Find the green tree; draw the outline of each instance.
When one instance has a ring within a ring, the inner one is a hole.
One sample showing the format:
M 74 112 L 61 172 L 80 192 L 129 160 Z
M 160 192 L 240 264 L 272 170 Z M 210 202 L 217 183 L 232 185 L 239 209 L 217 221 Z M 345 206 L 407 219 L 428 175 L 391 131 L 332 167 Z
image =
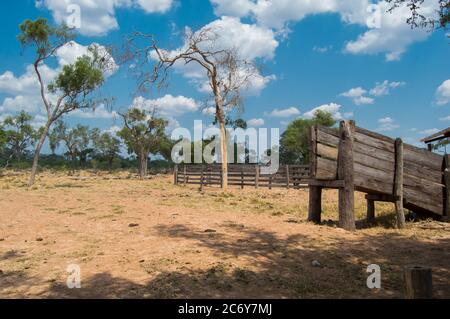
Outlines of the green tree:
M 163 150 L 168 156 L 167 145 L 171 145 L 169 139 L 165 132 L 168 122 L 164 119 L 155 117 L 154 114 L 150 115 L 147 111 L 135 108 L 131 108 L 126 114 L 121 114 L 124 124 L 122 130 L 118 132 L 118 136 L 122 139 L 127 147 L 130 154 L 134 153 L 138 159 L 138 164 L 139 174 L 142 179 L 147 176 L 148 164 L 148 159 L 151 154 L 162 154 Z
M 94 150 L 90 146 L 90 134 L 89 127 L 78 124 L 77 126 L 71 129 L 67 128 L 64 122 L 58 121 L 55 126 L 51 133 L 51 138 L 50 138 L 56 147 L 57 148 L 62 141 L 66 150 L 66 154 L 70 157 L 72 164 L 72 169 L 75 170 L 77 158 L 81 159 L 80 160 L 80 166 L 84 166 L 88 154 Z
M 422 14 L 420 10 L 425 0 L 385 0 L 393 6 L 387 11 L 392 12 L 400 6 L 405 5 L 409 8 L 411 12 L 411 16 L 407 19 L 407 23 L 411 25 L 412 28 L 422 27 L 423 28 L 447 28 L 450 22 L 450 0 L 434 0 L 438 2 L 437 17 L 427 17 Z
M 3 123 L 3 131 L 4 151 L 6 159 L 6 166 L 8 166 L 10 160 L 14 158 L 17 161 L 21 161 L 26 154 L 29 148 L 34 145 L 38 136 L 38 131 L 33 128 L 31 124 L 32 116 L 23 111 L 15 116 L 10 116 L 5 119 Z
M 101 133 L 100 129 L 94 129 L 92 133 L 93 144 L 95 152 L 96 157 L 107 162 L 109 169 L 111 172 L 114 159 L 118 157 L 120 153 L 121 141 L 110 133 L 106 132 Z
M 286 130 L 282 135 L 280 142 L 280 162 L 286 164 L 307 164 L 309 161 L 310 137 L 310 128 L 316 124 L 322 125 L 327 127 L 331 127 L 335 125 L 336 121 L 330 113 L 318 110 L 312 119 L 299 119 L 295 120 L 289 124 Z
M 29 186 L 34 184 L 37 171 L 40 153 L 53 123 L 60 119 L 63 115 L 75 110 L 83 108 L 93 108 L 98 103 L 90 96 L 96 89 L 103 84 L 104 80 L 103 74 L 111 67 L 111 59 L 109 55 L 102 52 L 97 45 L 90 46 L 89 49 L 90 54 L 79 58 L 72 64 L 64 66 L 61 72 L 57 75 L 55 80 L 46 87 L 41 74 L 40 67 L 50 59 L 55 57 L 55 55 L 60 48 L 70 43 L 75 37 L 74 32 L 65 25 L 55 27 L 49 26 L 46 19 L 40 18 L 34 21 L 30 20 L 25 20 L 19 27 L 21 32 L 17 37 L 23 47 L 32 47 L 35 51 L 34 68 L 40 87 L 40 94 L 47 113 L 47 120 L 39 140 L 36 147 L 31 174 L 29 182 Z M 49 93 L 56 97 L 55 102 L 50 101 Z

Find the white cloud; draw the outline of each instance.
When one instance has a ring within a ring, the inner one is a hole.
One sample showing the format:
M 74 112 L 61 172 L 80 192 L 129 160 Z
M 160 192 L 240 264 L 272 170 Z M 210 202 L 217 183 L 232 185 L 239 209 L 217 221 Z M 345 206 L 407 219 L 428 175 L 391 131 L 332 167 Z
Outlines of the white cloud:
M 323 0 L 319 1 L 303 0 L 241 0 L 237 1 L 229 0 L 210 0 L 215 6 L 216 15 L 229 15 L 239 17 L 252 17 L 258 25 L 274 29 L 285 34 L 289 27 L 289 23 L 300 21 L 310 15 L 325 13 L 336 13 L 340 14 L 342 21 L 347 24 L 358 24 L 368 29 L 356 39 L 347 43 L 345 49 L 348 53 L 357 54 L 373 54 L 384 53 L 387 61 L 398 60 L 408 47 L 412 43 L 426 39 L 430 34 L 423 30 L 412 30 L 405 20 L 412 14 L 404 4 L 391 13 L 387 12 L 391 5 L 382 0 L 374 4 L 368 0 Z M 429 17 L 433 16 L 437 7 L 437 1 L 431 0 L 425 0 L 420 12 Z
M 331 50 L 332 50 L 333 46 L 329 45 L 331 46 L 326 46 L 322 47 L 316 46 L 313 47 L 313 51 L 319 53 L 325 53 Z
M 35 116 L 34 117 L 31 122 L 31 125 L 36 129 L 40 129 L 40 128 L 45 126 L 47 122 L 47 117 L 39 114 Z
M 450 79 L 444 81 L 438 88 L 436 92 L 436 104 L 440 105 L 444 105 L 449 103 L 450 101 Z
M 291 108 L 281 109 L 274 109 L 271 113 L 267 114 L 267 115 L 275 117 L 284 118 L 301 115 L 300 114 L 300 112 L 298 108 L 294 107 L 289 107 Z
M 129 8 L 134 7 L 142 9 L 147 13 L 163 13 L 169 10 L 173 4 L 173 0 L 88 0 L 36 0 L 37 7 L 45 7 L 50 10 L 55 21 L 59 23 L 67 22 L 69 17 L 74 13 L 69 10 L 69 5 L 76 5 L 80 7 L 81 18 L 80 33 L 87 36 L 101 36 L 106 34 L 110 31 L 118 29 L 119 25 L 115 14 L 116 8 L 127 7 Z
M 379 126 L 377 129 L 377 131 L 383 132 L 392 131 L 399 128 L 400 127 L 396 122 L 395 120 L 389 117 L 385 117 L 378 120 Z
M 169 94 L 157 99 L 147 99 L 140 97 L 135 98 L 131 106 L 149 111 L 155 110 L 158 114 L 167 117 L 175 117 L 180 116 L 184 114 L 194 112 L 200 109 L 200 105 L 194 99 L 182 96 L 177 96 L 175 97 Z
M 264 125 L 265 123 L 264 119 L 260 118 L 253 118 L 255 119 L 251 119 L 247 121 L 247 125 L 250 127 L 259 127 Z
M 242 23 L 238 18 L 225 16 L 206 25 L 198 31 L 204 30 L 208 30 L 213 33 L 215 38 L 211 41 L 205 41 L 202 45 L 204 49 L 210 49 L 210 46 L 214 46 L 214 50 L 222 50 L 233 49 L 237 51 L 239 58 L 252 62 L 259 59 L 266 60 L 270 60 L 274 58 L 276 49 L 280 43 L 276 39 L 276 34 L 270 29 L 253 24 L 248 24 Z M 196 63 L 192 63 L 186 64 L 181 60 L 174 65 L 175 70 L 190 80 L 193 84 L 197 86 L 199 91 L 205 93 L 212 92 L 207 80 L 205 71 L 201 66 Z M 258 95 L 271 81 L 276 80 L 276 76 L 272 75 L 264 76 L 258 73 L 252 72 L 250 84 L 242 89 L 243 95 Z M 178 49 L 167 52 L 168 56 L 174 56 L 186 50 L 186 43 Z M 244 68 L 240 68 L 238 74 L 244 76 L 249 75 L 249 70 Z M 156 53 L 152 52 L 151 56 L 154 60 L 158 59 Z
M 106 108 L 104 104 L 102 104 L 93 110 L 90 110 L 92 109 L 86 110 L 78 109 L 69 113 L 69 116 L 78 118 L 91 119 L 110 119 L 114 118 L 118 115 L 116 111 L 111 111 Z
M 346 92 L 339 94 L 345 97 L 351 98 L 356 105 L 372 104 L 376 101 L 373 97 L 377 97 L 389 95 L 391 90 L 396 89 L 405 85 L 405 82 L 391 82 L 387 80 L 381 82 L 377 82 L 375 86 L 369 91 L 361 87 L 353 88 Z M 371 95 L 372 97 L 367 96 L 367 95 Z
M 351 98 L 356 105 L 370 104 L 374 104 L 374 99 L 366 96 L 364 95 L 368 92 L 366 90 L 360 87 L 355 87 L 357 88 L 353 88 L 346 92 L 339 94 L 342 96 L 346 97 Z
M 318 110 L 325 111 L 323 112 L 331 113 L 334 119 L 336 120 L 340 120 L 350 117 L 354 114 L 350 113 L 346 113 L 344 116 L 340 113 L 341 105 L 334 103 L 328 103 L 330 104 L 325 104 L 317 107 L 307 112 L 303 115 L 305 119 L 310 119 L 314 118 L 315 115 Z
M 426 39 L 430 34 L 425 30 L 417 29 L 412 29 L 406 22 L 411 15 L 410 9 L 404 4 L 391 13 L 387 12 L 391 5 L 384 1 L 381 1 L 373 6 L 379 14 L 379 27 L 373 28 L 360 35 L 356 40 L 348 42 L 346 46 L 346 51 L 353 54 L 372 54 L 385 53 L 385 57 L 386 61 L 394 61 L 399 60 L 408 47 L 415 42 L 422 41 Z M 427 16 L 432 16 L 436 1 L 431 6 L 430 1 L 426 1 L 422 6 L 420 12 Z
M 391 89 L 395 89 L 403 86 L 407 83 L 403 82 L 390 82 L 386 80 L 381 83 L 377 83 L 375 87 L 370 90 L 370 94 L 374 96 L 380 96 L 389 95 Z

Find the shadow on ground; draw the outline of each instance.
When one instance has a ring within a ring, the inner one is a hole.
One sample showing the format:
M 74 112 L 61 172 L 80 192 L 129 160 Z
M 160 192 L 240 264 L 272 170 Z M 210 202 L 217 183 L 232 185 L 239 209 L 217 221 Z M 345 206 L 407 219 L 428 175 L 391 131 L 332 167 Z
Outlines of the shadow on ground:
M 100 273 L 83 280 L 81 289 L 68 289 L 64 283 L 50 282 L 47 289 L 35 297 L 50 298 L 331 298 L 399 298 L 403 297 L 402 278 L 402 269 L 406 264 L 427 265 L 433 267 L 433 275 L 435 298 L 450 298 L 450 241 L 445 238 L 434 243 L 415 240 L 396 233 L 356 236 L 354 240 L 345 240 L 341 237 L 321 239 L 320 235 L 321 227 L 317 227 L 318 234 L 314 236 L 297 235 L 280 238 L 273 233 L 249 228 L 239 224 L 226 223 L 217 231 L 211 230 L 207 232 L 191 229 L 183 225 L 159 225 L 155 230 L 163 238 L 180 238 L 190 240 L 194 249 L 206 249 L 222 261 L 202 269 L 192 269 L 187 264 L 174 271 L 155 271 L 146 283 L 136 283 L 123 278 L 114 277 L 109 273 Z M 28 277 L 24 272 L 0 273 L 0 295 L 3 288 L 31 287 L 37 284 L 42 284 L 43 279 Z M 382 270 L 382 290 L 371 290 L 366 287 L 367 265 L 376 263 L 380 265 Z M 250 266 L 243 268 L 236 265 L 233 261 L 238 259 L 250 260 Z M 227 230 L 239 230 L 241 238 L 227 236 Z M 22 296 L 27 297 L 26 291 Z

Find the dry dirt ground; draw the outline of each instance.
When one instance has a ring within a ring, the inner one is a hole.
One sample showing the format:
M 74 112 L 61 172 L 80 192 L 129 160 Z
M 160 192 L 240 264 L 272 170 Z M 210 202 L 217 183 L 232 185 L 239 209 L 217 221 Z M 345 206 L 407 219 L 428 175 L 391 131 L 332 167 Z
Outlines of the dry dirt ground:
M 450 225 L 432 221 L 409 222 L 406 230 L 394 230 L 391 204 L 377 205 L 378 222 L 370 228 L 361 221 L 357 232 L 351 233 L 336 228 L 337 210 L 336 191 L 326 191 L 324 197 L 325 223 L 320 226 L 305 222 L 307 212 L 308 190 L 276 190 L 234 189 L 228 194 L 222 194 L 218 189 L 208 188 L 201 192 L 193 186 L 174 186 L 170 176 L 161 176 L 143 181 L 137 180 L 133 174 L 125 172 L 112 175 L 82 172 L 75 176 L 48 172 L 41 174 L 35 187 L 29 190 L 26 186 L 27 174 L 8 171 L 0 180 L 0 298 L 216 298 L 363 298 L 402 298 L 402 269 L 406 264 L 432 266 L 435 297 L 450 298 Z M 370 263 L 381 266 L 382 288 L 371 290 L 366 287 L 367 267 Z M 81 289 L 68 289 L 66 284 L 69 264 L 78 264 L 81 270 Z M 357 217 L 363 221 L 365 206 L 363 194 L 356 194 Z M 312 261 L 318 261 L 321 266 L 313 266 Z

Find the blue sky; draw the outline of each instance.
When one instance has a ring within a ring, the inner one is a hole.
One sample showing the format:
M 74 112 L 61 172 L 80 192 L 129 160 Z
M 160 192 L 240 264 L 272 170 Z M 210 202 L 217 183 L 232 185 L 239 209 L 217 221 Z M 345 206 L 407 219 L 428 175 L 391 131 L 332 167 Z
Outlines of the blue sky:
M 411 30 L 404 22 L 407 12 L 403 7 L 393 14 L 385 13 L 386 3 L 375 1 L 375 13 L 370 13 L 367 9 L 371 2 L 367 0 L 326 1 L 286 0 L 271 1 L 245 0 L 234 1 L 222 0 L 110 0 L 92 1 L 70 0 L 40 0 L 2 1 L 0 14 L 3 22 L 0 56 L 0 118 L 24 109 L 34 114 L 36 126 L 42 122 L 44 115 L 32 75 L 27 69 L 33 58 L 32 51 L 22 52 L 16 38 L 19 23 L 28 18 L 46 17 L 53 23 L 58 23 L 67 17 L 67 5 L 78 4 L 81 10 L 81 27 L 76 42 L 80 44 L 61 55 L 62 59 L 94 42 L 104 45 L 120 46 L 124 38 L 136 30 L 154 34 L 163 48 L 176 49 L 182 45 L 180 31 L 187 26 L 196 31 L 210 24 L 222 26 L 225 34 L 231 34 L 223 41 L 228 45 L 246 50 L 243 54 L 263 64 L 261 76 L 265 81 L 247 94 L 242 117 L 254 125 L 285 128 L 286 124 L 298 117 L 308 117 L 317 106 L 332 111 L 337 119 L 352 118 L 361 126 L 394 137 L 403 137 L 407 143 L 419 144 L 420 138 L 450 125 L 450 41 L 444 30 L 432 32 Z M 208 125 L 212 120 L 210 116 L 203 114 L 201 106 L 205 96 L 185 71 L 180 69 L 171 76 L 170 85 L 165 91 L 144 95 L 141 101 L 157 103 L 174 125 L 192 128 L 194 119 L 203 119 Z M 136 83 L 126 70 L 121 68 L 107 79 L 101 93 L 117 98 L 113 109 L 101 109 L 93 113 L 79 113 L 66 118 L 70 124 L 80 123 L 107 129 L 120 125 L 120 119 L 113 116 L 115 111 L 127 109 L 134 102 Z M 60 64 L 56 59 L 48 64 L 49 79 L 57 71 Z M 424 3 L 426 12 L 432 12 L 435 1 L 430 1 Z M 368 20 L 377 22 L 377 26 L 369 25 Z

